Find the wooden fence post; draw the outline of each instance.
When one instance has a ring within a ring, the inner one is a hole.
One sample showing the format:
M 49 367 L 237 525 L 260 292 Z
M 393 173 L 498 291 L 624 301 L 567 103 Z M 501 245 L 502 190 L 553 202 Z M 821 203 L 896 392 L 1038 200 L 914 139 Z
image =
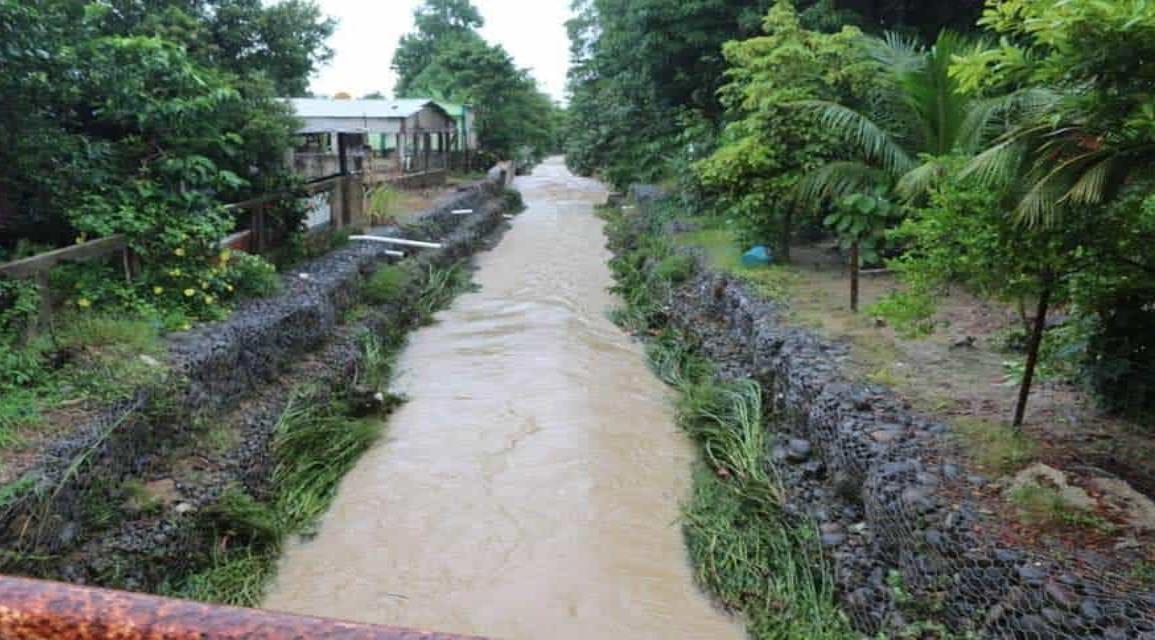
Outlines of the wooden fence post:
M 52 312 L 52 301 L 48 270 L 44 270 L 36 273 L 35 280 L 39 296 L 39 307 L 36 316 L 30 319 L 26 332 L 25 340 L 31 340 L 35 335 L 41 326 L 47 325 L 50 320 Z

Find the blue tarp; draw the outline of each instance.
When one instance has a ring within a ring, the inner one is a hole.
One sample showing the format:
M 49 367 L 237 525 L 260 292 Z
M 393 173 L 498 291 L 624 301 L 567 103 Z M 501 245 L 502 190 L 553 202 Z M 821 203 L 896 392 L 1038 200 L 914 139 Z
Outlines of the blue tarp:
M 773 254 L 766 246 L 756 246 L 744 254 L 742 258 L 742 264 L 747 267 L 762 266 L 766 266 L 772 263 L 773 259 Z

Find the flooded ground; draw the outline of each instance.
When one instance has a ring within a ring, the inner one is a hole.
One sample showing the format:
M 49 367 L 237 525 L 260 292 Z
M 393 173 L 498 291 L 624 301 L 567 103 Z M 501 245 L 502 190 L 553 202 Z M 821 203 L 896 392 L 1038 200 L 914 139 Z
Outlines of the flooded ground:
M 742 637 L 741 627 L 714 609 L 693 583 L 677 521 L 679 500 L 688 492 L 693 450 L 674 425 L 668 393 L 646 368 L 641 347 L 618 330 L 604 315 L 613 304 L 602 225 L 591 209 L 606 198 L 600 183 L 571 176 L 557 158 L 516 182 L 529 206 L 495 250 L 479 257 L 478 292 L 464 295 L 430 327 L 416 333 L 401 359 L 398 389 L 412 399 L 390 418 L 386 436 L 348 476 L 317 537 L 288 549 L 265 607 L 277 610 L 510 639 L 586 639 L 602 638 L 721 639 Z

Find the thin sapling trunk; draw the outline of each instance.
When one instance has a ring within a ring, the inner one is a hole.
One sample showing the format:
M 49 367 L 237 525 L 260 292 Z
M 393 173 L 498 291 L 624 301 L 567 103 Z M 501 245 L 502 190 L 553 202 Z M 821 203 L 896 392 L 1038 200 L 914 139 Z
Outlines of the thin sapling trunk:
M 1047 318 L 1053 286 L 1049 280 L 1044 285 L 1039 297 L 1037 310 L 1028 346 L 1027 360 L 1021 385 L 1013 422 L 1013 426 L 1016 430 L 1020 430 L 1024 422 L 1027 405 L 1036 369 L 1038 364 L 1039 354 L 1046 327 Z

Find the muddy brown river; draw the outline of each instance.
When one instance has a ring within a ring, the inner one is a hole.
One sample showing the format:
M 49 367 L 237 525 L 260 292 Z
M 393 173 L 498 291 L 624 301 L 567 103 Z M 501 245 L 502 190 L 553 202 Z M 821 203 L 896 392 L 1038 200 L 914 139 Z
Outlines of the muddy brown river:
M 694 450 L 674 425 L 670 394 L 646 368 L 642 348 L 606 319 L 613 305 L 602 224 L 592 209 L 607 196 L 602 184 L 570 175 L 555 158 L 516 182 L 529 205 L 496 249 L 478 257 L 480 291 L 463 295 L 430 326 L 416 333 L 401 357 L 396 388 L 411 400 L 389 418 L 385 436 L 347 476 L 315 539 L 292 544 L 281 561 L 279 576 L 264 604 L 268 609 L 514 640 L 626 638 L 722 639 L 743 637 L 740 626 L 718 611 L 694 585 L 678 524 L 678 504 L 688 491 Z

